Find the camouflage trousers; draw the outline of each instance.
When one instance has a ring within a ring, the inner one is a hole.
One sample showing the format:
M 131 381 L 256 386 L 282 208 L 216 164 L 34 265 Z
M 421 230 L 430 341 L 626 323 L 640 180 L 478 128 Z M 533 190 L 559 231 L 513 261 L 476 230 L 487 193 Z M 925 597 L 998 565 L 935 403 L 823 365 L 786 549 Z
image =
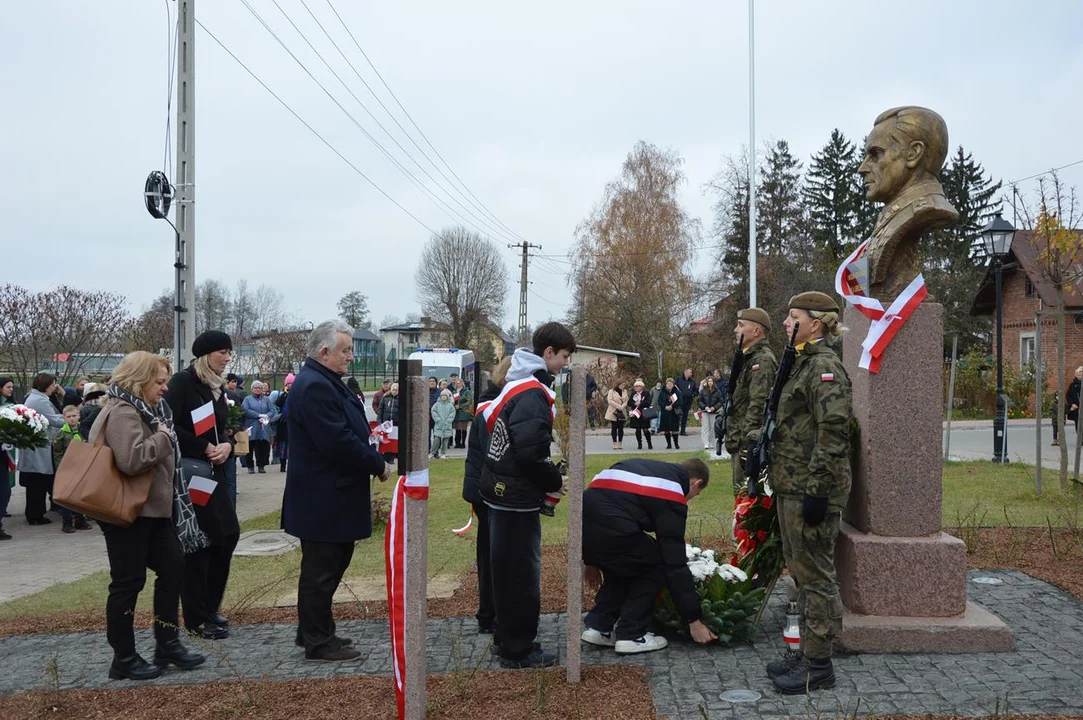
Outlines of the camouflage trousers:
M 741 489 L 746 487 L 746 479 L 740 458 L 737 454 L 731 458 L 733 491 L 736 497 Z
M 843 609 L 834 564 L 834 548 L 840 525 L 841 513 L 829 512 L 823 522 L 814 528 L 806 525 L 801 515 L 802 498 L 776 496 L 776 505 L 780 524 L 784 561 L 798 589 L 798 605 L 801 617 L 801 645 L 805 656 L 814 659 L 831 658 L 833 640 L 841 632 Z

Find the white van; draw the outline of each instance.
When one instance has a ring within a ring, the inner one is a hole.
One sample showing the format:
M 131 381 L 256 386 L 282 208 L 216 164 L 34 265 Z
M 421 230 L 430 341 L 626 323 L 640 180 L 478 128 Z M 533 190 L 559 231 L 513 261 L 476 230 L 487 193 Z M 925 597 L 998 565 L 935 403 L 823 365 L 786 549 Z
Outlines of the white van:
M 465 381 L 472 382 L 475 368 L 475 357 L 473 351 L 450 348 L 420 348 L 409 355 L 408 360 L 421 360 L 423 369 L 422 373 L 425 378 L 435 377 L 439 380 L 447 380 L 453 372 Z

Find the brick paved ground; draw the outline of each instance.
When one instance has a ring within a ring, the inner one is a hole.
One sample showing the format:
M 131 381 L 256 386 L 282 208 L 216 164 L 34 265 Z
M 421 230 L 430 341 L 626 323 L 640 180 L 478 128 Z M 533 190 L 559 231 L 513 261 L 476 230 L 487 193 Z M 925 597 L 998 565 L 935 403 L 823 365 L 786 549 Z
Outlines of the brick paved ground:
M 755 647 L 705 648 L 678 641 L 662 652 L 620 658 L 610 651 L 585 646 L 584 662 L 594 664 L 640 664 L 651 668 L 651 690 L 659 715 L 692 720 L 722 718 L 846 717 L 876 713 L 951 713 L 968 716 L 991 716 L 997 711 L 1061 714 L 1083 712 L 1083 605 L 1070 595 L 1017 571 L 970 573 L 1001 577 L 1005 584 L 992 586 L 969 583 L 970 597 L 1008 622 L 1015 634 L 1017 652 L 1005 654 L 940 655 L 863 655 L 837 659 L 838 687 L 815 694 L 809 707 L 804 698 L 784 698 L 774 693 L 762 669 L 776 655 L 782 626 L 783 598 L 777 593 L 765 618 L 763 631 Z M 354 638 L 362 656 L 358 662 L 339 664 L 305 663 L 301 650 L 292 646 L 294 627 L 287 625 L 237 627 L 233 638 L 216 643 L 202 643 L 209 656 L 206 666 L 191 672 L 170 671 L 155 683 L 197 683 L 242 677 L 274 679 L 317 678 L 354 674 L 389 674 L 387 623 L 376 621 L 343 622 L 338 633 Z M 54 668 L 61 688 L 129 686 L 134 683 L 109 681 L 105 676 L 111 655 L 103 633 L 25 636 L 0 639 L 0 693 L 51 686 Z M 497 667 L 488 654 L 489 636 L 477 636 L 472 619 L 447 619 L 428 622 L 429 670 L 434 673 Z M 564 618 L 556 614 L 542 617 L 540 640 L 548 648 L 564 647 Z M 718 698 L 724 690 L 750 687 L 764 695 L 752 705 L 731 705 Z M 138 635 L 140 649 L 149 657 L 154 645 L 148 630 Z

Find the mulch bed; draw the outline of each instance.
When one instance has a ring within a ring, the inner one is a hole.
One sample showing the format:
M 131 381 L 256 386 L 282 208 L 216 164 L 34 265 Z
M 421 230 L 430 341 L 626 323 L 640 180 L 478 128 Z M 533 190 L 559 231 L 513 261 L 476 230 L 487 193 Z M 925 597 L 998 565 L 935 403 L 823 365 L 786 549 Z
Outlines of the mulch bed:
M 10 720 L 33 720 L 62 717 L 156 720 L 204 720 L 242 717 L 248 720 L 279 720 L 284 718 L 392 720 L 398 716 L 390 677 L 358 676 L 319 680 L 218 682 L 192 686 L 150 686 L 119 690 L 88 689 L 56 692 L 40 691 L 0 697 L 0 717 Z M 656 716 L 643 667 L 585 667 L 580 685 L 567 685 L 563 667 L 545 671 L 480 672 L 473 674 L 430 676 L 427 683 L 428 720 L 483 718 L 487 720 L 552 719 L 612 720 L 653 720 Z
M 968 544 L 968 567 L 972 569 L 1016 569 L 1055 586 L 1083 601 L 1083 530 L 1053 530 L 1038 528 L 983 528 L 976 530 L 948 531 Z

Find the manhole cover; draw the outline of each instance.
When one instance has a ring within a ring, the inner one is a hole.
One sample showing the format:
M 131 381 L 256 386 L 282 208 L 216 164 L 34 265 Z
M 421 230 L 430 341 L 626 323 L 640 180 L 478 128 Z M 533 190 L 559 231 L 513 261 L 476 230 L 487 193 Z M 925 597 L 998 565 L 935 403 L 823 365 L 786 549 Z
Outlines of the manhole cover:
M 240 556 L 268 556 L 284 554 L 296 549 L 299 545 L 296 539 L 279 530 L 259 530 L 242 533 L 233 555 Z
M 721 693 L 720 698 L 721 700 L 733 703 L 750 703 L 758 701 L 761 697 L 760 693 L 755 691 L 744 689 L 736 689 Z
M 1003 583 L 1002 579 L 994 577 L 981 576 L 973 578 L 972 581 L 978 584 L 994 585 L 998 585 Z

